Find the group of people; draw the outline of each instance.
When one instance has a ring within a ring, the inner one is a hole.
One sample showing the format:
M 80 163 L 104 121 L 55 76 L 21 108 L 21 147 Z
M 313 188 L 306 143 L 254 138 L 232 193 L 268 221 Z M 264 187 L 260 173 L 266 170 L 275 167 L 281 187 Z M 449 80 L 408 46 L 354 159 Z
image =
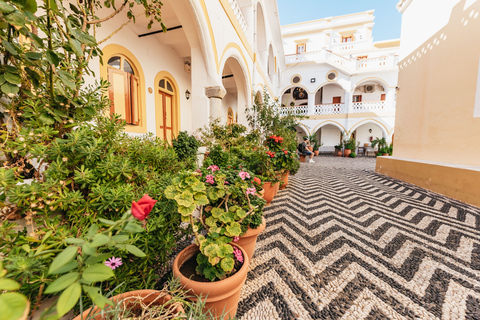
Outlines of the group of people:
M 314 163 L 313 156 L 314 155 L 312 151 L 311 152 L 309 148 L 310 146 L 310 142 L 308 138 L 306 137 L 303 138 L 304 141 L 298 147 L 299 154 L 300 153 L 310 157 L 309 162 L 310 163 Z

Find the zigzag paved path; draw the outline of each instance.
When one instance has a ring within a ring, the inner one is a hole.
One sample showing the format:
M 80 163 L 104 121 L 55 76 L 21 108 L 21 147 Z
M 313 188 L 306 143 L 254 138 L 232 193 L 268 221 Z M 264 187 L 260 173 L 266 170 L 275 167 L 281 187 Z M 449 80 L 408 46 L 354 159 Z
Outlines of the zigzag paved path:
M 434 319 L 442 320 L 453 319 L 480 320 L 480 209 L 409 184 L 374 172 L 375 160 L 366 158 L 347 159 L 331 157 L 316 157 L 316 164 L 303 163 L 299 173 L 290 179 L 289 186 L 280 192 L 265 212 L 267 227 L 259 237 L 246 282 L 242 290 L 237 316 L 240 320 L 255 319 Z

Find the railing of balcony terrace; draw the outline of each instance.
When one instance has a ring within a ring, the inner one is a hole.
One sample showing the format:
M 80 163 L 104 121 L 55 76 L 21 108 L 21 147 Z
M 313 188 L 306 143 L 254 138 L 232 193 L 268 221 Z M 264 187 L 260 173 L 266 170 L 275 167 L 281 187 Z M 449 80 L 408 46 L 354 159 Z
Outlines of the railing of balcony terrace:
M 373 112 L 386 111 L 390 111 L 394 110 L 394 105 L 388 106 L 386 105 L 385 101 L 374 101 L 370 102 L 356 102 L 352 104 L 352 108 L 351 113 Z
M 325 53 L 325 59 L 343 67 L 354 69 L 355 69 L 355 62 L 352 60 L 343 56 L 337 54 L 333 52 L 326 50 Z
M 308 106 L 294 106 L 292 107 L 284 107 L 280 108 L 280 114 L 281 116 L 292 115 L 307 115 L 308 111 Z
M 382 57 L 358 60 L 356 64 L 357 69 L 374 69 L 390 67 L 395 67 L 398 63 L 398 56 L 393 56 L 395 57 Z
M 314 114 L 317 115 L 338 114 L 342 114 L 347 113 L 347 109 L 345 104 L 321 104 L 319 105 L 315 105 Z
M 241 27 L 245 34 L 247 33 L 247 30 L 248 26 L 245 18 L 237 1 L 238 0 L 229 0 L 229 2 Z
M 325 59 L 324 52 L 322 51 L 311 51 L 313 52 L 308 52 L 299 54 L 295 54 L 287 55 L 285 56 L 287 64 L 305 62 L 314 61 L 318 60 Z
M 368 41 L 356 41 L 341 43 L 336 44 L 332 44 L 331 47 L 332 51 L 337 52 L 351 51 L 358 50 L 367 49 L 371 47 L 372 45 L 371 41 L 366 40 Z

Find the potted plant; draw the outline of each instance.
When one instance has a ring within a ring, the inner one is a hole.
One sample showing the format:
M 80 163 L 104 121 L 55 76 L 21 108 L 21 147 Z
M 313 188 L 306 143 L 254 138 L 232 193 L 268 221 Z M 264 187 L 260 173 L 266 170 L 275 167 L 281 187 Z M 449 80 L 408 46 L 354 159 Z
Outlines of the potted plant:
M 383 147 L 379 149 L 379 153 L 383 156 L 389 156 L 389 148 L 387 147 Z
M 378 149 L 380 153 L 380 149 L 386 147 L 387 143 L 385 138 L 379 138 L 377 137 L 371 141 L 372 148 L 376 148 L 374 147 L 378 145 Z
M 319 155 L 319 151 L 318 148 L 324 144 L 322 143 L 319 144 L 319 142 L 316 135 L 309 135 L 308 138 L 310 142 L 312 149 L 309 151 L 313 151 L 315 156 L 317 156 Z
M 262 209 L 264 202 L 261 198 L 257 197 L 252 175 L 246 171 L 220 168 L 216 166 L 211 166 L 207 168 L 210 172 L 198 172 L 186 171 L 179 174 L 173 178 L 172 184 L 165 189 L 165 196 L 176 201 L 183 221 L 189 223 L 195 236 L 195 243 L 183 250 L 174 260 L 173 271 L 175 277 L 179 278 L 186 290 L 191 290 L 197 296 L 206 296 L 206 308 L 211 309 L 214 314 L 219 315 L 224 309 L 227 316 L 233 317 L 236 313 L 241 288 L 245 282 L 248 269 L 249 259 L 248 255 L 244 249 L 234 243 L 246 230 L 251 222 L 257 222 L 262 220 Z M 201 228 L 205 230 L 206 236 L 200 233 Z M 193 214 L 198 209 L 198 215 Z
M 344 147 L 345 147 L 344 151 L 344 155 L 345 157 L 349 157 L 352 151 L 355 152 L 358 145 L 357 144 L 355 138 L 351 137 L 352 138 L 346 139 L 344 141 Z
M 343 143 L 342 141 L 337 145 L 335 146 L 335 150 L 336 156 L 340 156 L 341 158 L 342 154 Z

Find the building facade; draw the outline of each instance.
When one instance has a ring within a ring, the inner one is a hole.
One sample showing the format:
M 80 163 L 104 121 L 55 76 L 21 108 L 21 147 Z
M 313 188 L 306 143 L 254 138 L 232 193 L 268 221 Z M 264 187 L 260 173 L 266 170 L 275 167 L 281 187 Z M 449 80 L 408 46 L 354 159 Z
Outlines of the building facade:
M 373 42 L 372 29 L 374 25 L 374 10 L 364 12 L 283 26 L 282 31 L 286 64 L 286 69 L 282 74 L 280 88 L 282 114 L 292 113 L 309 117 L 302 120 L 298 129 L 298 135 L 316 135 L 323 145 L 320 150 L 333 151 L 342 139 L 353 135 L 361 146 L 370 143 L 371 139 L 384 137 L 389 143 L 393 140 L 396 104 L 396 92 L 398 72 L 398 56 L 400 41 L 396 39 L 388 41 Z
M 480 38 L 480 0 L 452 0 L 439 2 L 432 0 L 400 0 L 397 7 L 402 14 L 401 57 L 399 75 L 394 147 L 393 157 L 382 157 L 377 160 L 377 171 L 412 183 L 480 207 L 480 150 L 479 146 L 480 126 L 480 42 L 471 40 Z

